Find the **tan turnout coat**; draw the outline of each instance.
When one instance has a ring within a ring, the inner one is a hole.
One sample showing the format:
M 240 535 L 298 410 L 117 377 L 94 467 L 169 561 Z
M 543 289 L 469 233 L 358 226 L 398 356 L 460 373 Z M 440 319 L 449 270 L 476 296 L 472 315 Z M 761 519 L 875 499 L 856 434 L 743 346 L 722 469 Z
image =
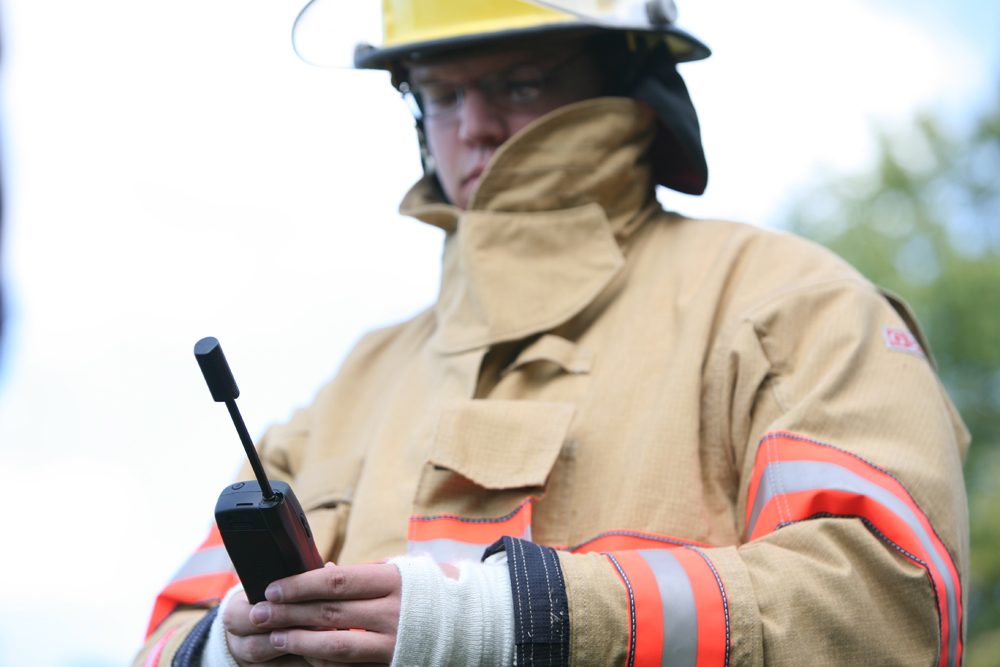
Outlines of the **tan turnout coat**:
M 936 375 L 906 308 L 892 301 L 836 256 L 802 239 L 741 224 L 688 218 L 662 210 L 655 198 L 646 155 L 655 125 L 649 108 L 625 98 L 600 98 L 560 108 L 520 132 L 496 151 L 465 212 L 440 201 L 424 180 L 406 196 L 400 211 L 446 230 L 440 299 L 410 321 L 366 334 L 312 405 L 267 432 L 259 446 L 270 475 L 291 483 L 306 511 L 322 556 L 342 564 L 376 561 L 399 553 L 461 546 L 464 534 L 476 553 L 496 538 L 491 529 L 558 548 L 569 613 L 568 663 L 575 666 L 635 664 L 762 665 L 847 664 L 956 665 L 961 651 L 969 533 L 961 467 L 969 436 Z M 138 663 L 169 629 L 181 625 L 163 652 L 164 665 L 203 611 L 173 613 L 151 636 Z M 669 566 L 691 585 L 672 597 Z M 652 546 L 674 555 L 668 563 L 648 555 Z

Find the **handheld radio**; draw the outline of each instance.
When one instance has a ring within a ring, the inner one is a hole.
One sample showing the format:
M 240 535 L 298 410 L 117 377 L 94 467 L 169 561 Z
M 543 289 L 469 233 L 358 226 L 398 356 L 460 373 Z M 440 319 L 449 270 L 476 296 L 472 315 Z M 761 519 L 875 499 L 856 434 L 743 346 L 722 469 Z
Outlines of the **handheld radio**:
M 225 402 L 256 477 L 256 481 L 238 482 L 227 487 L 220 495 L 215 508 L 216 521 L 226 549 L 252 605 L 263 600 L 266 587 L 275 580 L 323 567 L 323 562 L 316 547 L 304 513 L 289 485 L 283 482 L 269 482 L 235 401 L 240 393 L 217 338 L 207 337 L 197 342 L 194 349 L 195 355 L 215 402 Z

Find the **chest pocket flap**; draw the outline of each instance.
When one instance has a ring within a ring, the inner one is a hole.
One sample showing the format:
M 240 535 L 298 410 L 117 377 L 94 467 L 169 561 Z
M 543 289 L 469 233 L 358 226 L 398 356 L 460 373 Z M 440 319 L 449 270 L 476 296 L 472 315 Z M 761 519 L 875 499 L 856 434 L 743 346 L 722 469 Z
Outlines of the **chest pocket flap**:
M 565 372 L 575 374 L 584 374 L 590 372 L 592 363 L 593 352 L 559 336 L 551 334 L 546 334 L 522 351 L 511 365 L 502 372 L 502 376 L 530 364 L 541 361 L 554 364 Z
M 345 456 L 336 456 L 306 463 L 293 482 L 293 488 L 305 513 L 317 547 L 324 561 L 339 559 L 339 552 L 343 544 L 353 490 L 357 482 L 362 462 L 361 457 Z
M 305 511 L 325 507 L 334 507 L 341 503 L 349 503 L 353 494 L 353 487 L 357 482 L 362 462 L 360 457 L 346 456 L 337 456 L 310 462 L 296 477 L 293 483 L 293 488 L 300 503 Z
M 486 489 L 506 489 L 543 486 L 565 440 L 575 409 L 573 404 L 509 400 L 459 400 L 445 405 L 433 443 L 429 463 L 454 471 Z

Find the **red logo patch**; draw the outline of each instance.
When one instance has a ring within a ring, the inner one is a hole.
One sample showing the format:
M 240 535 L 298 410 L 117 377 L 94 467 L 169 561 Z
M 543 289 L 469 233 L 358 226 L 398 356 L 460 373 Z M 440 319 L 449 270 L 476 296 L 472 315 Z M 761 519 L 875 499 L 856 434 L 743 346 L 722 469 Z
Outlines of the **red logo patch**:
M 926 360 L 925 354 L 915 336 L 909 330 L 892 327 L 882 326 L 882 332 L 884 341 L 888 350 L 895 351 L 906 352 L 915 355 Z

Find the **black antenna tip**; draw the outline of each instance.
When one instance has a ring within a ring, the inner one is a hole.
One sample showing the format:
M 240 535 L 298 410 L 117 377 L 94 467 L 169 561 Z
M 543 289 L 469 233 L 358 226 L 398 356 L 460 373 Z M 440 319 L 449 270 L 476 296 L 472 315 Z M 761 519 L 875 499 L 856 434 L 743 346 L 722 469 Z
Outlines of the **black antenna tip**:
M 194 345 L 194 352 L 196 356 L 199 356 L 209 354 L 215 347 L 221 347 L 218 340 L 214 337 L 209 336 L 201 339 Z
M 222 350 L 219 341 L 213 337 L 204 337 L 195 344 L 194 353 L 213 397 L 216 402 L 223 402 L 237 398 L 239 394 L 239 390 Z

